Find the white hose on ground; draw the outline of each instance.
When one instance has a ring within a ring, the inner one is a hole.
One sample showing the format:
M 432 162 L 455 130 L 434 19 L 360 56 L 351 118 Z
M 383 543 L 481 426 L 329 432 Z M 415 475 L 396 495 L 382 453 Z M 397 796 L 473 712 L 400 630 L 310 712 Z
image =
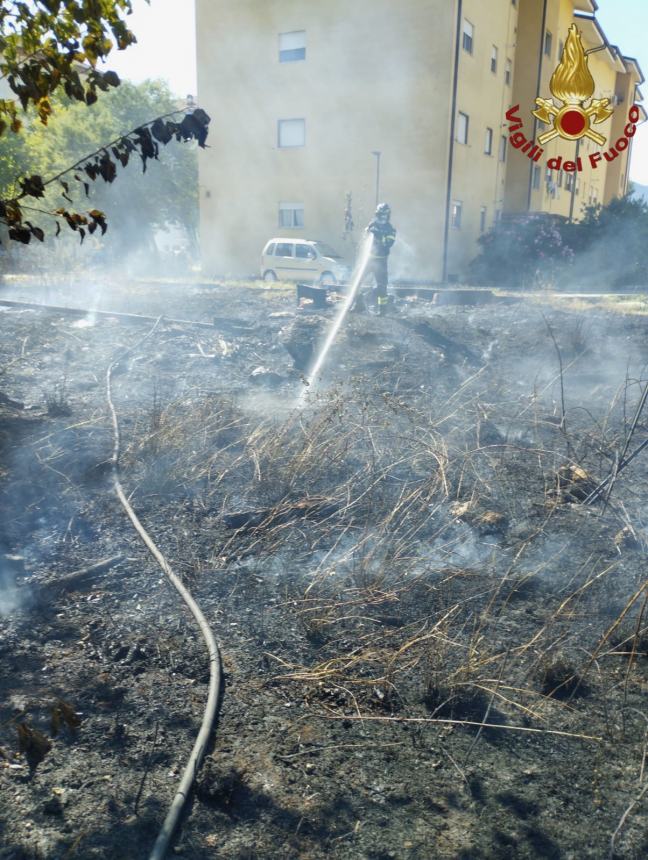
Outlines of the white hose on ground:
M 152 335 L 161 321 L 161 316 L 152 328 L 141 340 L 121 354 L 108 368 L 106 379 L 107 400 L 111 416 L 114 438 L 113 453 L 111 459 L 114 487 L 119 500 L 140 537 L 171 583 L 178 592 L 193 615 L 201 631 L 208 650 L 210 676 L 207 700 L 201 726 L 172 802 L 148 860 L 162 860 L 166 854 L 203 757 L 211 734 L 220 703 L 221 693 L 222 666 L 219 650 L 209 625 L 200 608 L 179 578 L 173 571 L 165 557 L 144 528 L 126 497 L 119 479 L 120 434 L 118 418 L 112 399 L 112 373 L 117 364 Z

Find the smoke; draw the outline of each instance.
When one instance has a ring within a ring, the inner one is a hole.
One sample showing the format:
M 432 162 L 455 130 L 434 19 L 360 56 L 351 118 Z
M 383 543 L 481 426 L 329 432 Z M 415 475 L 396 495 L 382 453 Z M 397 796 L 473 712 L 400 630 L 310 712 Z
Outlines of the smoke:
M 0 555 L 0 617 L 5 617 L 16 611 L 23 603 L 23 597 L 19 588 L 16 582 L 16 572 L 21 566 L 21 560 L 14 556 L 4 555 Z
M 391 281 L 415 281 L 420 279 L 420 255 L 409 241 L 399 232 L 396 242 L 390 256 L 390 263 L 389 268 Z

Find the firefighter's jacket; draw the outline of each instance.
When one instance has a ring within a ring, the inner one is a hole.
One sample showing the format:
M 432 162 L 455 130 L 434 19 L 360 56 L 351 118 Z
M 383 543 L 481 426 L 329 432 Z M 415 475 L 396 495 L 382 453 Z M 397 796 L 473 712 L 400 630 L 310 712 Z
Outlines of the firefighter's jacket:
M 396 237 L 396 231 L 390 222 L 380 222 L 377 220 L 372 220 L 366 229 L 373 237 L 372 245 L 370 253 L 372 257 L 381 258 L 387 258 Z

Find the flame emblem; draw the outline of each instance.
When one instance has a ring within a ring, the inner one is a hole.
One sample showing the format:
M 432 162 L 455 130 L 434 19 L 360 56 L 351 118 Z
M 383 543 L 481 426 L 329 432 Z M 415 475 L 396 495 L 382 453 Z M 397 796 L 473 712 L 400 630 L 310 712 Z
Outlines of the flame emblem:
M 561 59 L 552 76 L 549 89 L 558 101 L 563 103 L 562 107 L 556 105 L 552 99 L 536 98 L 536 109 L 531 113 L 543 123 L 552 125 L 551 129 L 537 137 L 542 146 L 559 136 L 567 140 L 577 140 L 586 136 L 602 146 L 606 140 L 605 136 L 591 129 L 591 125 L 603 122 L 614 114 L 608 98 L 594 99 L 595 83 L 588 66 L 588 59 L 583 46 L 581 35 L 576 25 L 571 24 Z M 589 106 L 585 107 L 587 100 L 591 100 Z

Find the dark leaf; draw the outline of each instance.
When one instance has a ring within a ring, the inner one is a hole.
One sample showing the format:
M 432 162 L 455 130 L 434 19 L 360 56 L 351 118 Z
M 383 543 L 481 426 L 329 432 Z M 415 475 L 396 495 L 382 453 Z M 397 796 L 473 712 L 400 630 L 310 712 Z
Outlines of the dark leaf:
M 31 238 L 31 234 L 30 230 L 24 227 L 20 226 L 10 227 L 8 233 L 10 239 L 20 242 L 24 244 L 29 244 Z
M 78 231 L 80 235 L 81 239 L 80 244 L 82 244 L 86 234 L 85 230 L 83 228 L 79 228 Z
M 153 158 L 157 158 L 158 148 L 152 137 L 151 133 L 147 127 L 141 127 L 135 130 L 136 139 L 136 143 L 139 147 L 141 156 L 144 160 Z
M 102 211 L 94 209 L 89 211 L 88 213 L 92 221 L 89 227 L 90 232 L 94 232 L 97 224 L 99 225 L 101 230 L 101 234 L 104 235 L 107 229 L 107 225 L 105 219 L 105 215 Z
M 20 225 L 22 220 L 22 212 L 19 204 L 14 200 L 10 201 L 6 201 L 4 218 L 9 226 Z
M 200 147 L 204 148 L 208 132 L 208 126 L 195 117 L 195 113 L 185 115 L 179 127 L 179 132 L 184 140 L 196 139 Z M 200 112 L 204 114 L 205 111 Z
M 151 126 L 151 132 L 154 137 L 162 143 L 166 145 L 172 139 L 172 133 L 165 122 L 158 118 Z
M 56 224 L 56 229 L 55 236 L 58 237 L 61 231 L 61 227 L 60 222 L 57 221 Z
M 32 225 L 30 221 L 24 221 L 25 225 L 29 230 L 33 236 L 34 236 L 42 242 L 44 239 L 44 233 L 42 229 L 36 226 Z
M 108 155 L 104 153 L 99 162 L 99 172 L 104 180 L 109 183 L 112 183 L 116 177 L 116 165 Z
M 108 71 L 103 74 L 104 81 L 111 87 L 116 87 L 120 85 L 120 79 L 117 73 L 113 71 Z
M 195 120 L 202 125 L 206 127 L 210 122 L 211 120 L 208 114 L 201 108 L 198 108 L 193 111 L 192 115 Z
M 37 198 L 43 197 L 45 192 L 42 178 L 38 175 L 32 175 L 34 176 L 24 178 L 20 180 L 23 195 L 30 196 Z

